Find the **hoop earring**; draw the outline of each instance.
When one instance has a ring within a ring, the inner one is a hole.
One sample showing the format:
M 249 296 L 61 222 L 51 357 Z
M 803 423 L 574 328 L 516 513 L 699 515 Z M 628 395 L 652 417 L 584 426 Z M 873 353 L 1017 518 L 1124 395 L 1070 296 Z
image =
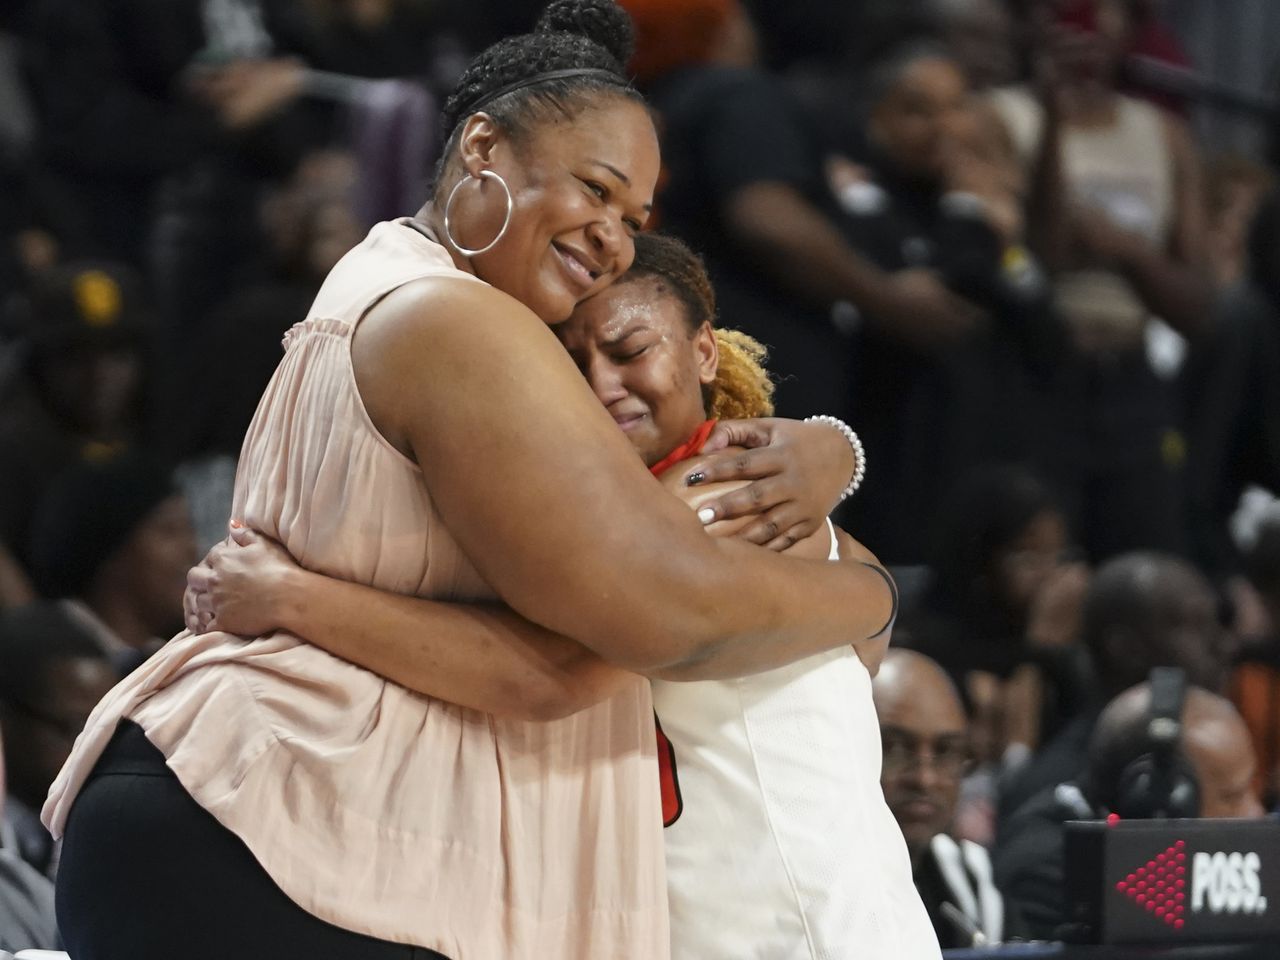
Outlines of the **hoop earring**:
M 482 170 L 479 177 L 470 174 L 456 183 L 447 200 L 443 215 L 445 236 L 454 249 L 466 257 L 471 258 L 488 252 L 503 238 L 509 226 L 513 212 L 513 197 L 504 179 L 493 170 Z M 506 212 L 504 221 L 496 237 L 484 247 L 471 249 L 462 246 L 452 237 L 450 223 L 450 210 L 459 188 L 469 179 L 480 179 L 488 178 L 497 182 L 504 192 L 506 201 Z

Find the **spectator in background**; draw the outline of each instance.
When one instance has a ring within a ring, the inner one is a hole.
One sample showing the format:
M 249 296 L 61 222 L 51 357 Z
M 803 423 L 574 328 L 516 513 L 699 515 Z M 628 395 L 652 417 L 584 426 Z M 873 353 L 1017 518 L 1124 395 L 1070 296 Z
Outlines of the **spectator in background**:
M 71 223 L 76 218 L 62 209 L 64 201 L 27 156 L 6 158 L 0 155 L 0 194 L 6 201 L 0 208 L 0 303 L 25 294 L 40 277 L 62 261 L 67 238 L 72 235 Z M 0 341 L 14 337 L 13 318 L 0 319 Z
M 991 464 L 963 476 L 945 502 L 933 552 L 930 581 L 920 605 L 903 624 L 914 648 L 938 661 L 962 690 L 968 686 L 967 675 L 976 670 L 1005 680 L 1026 658 L 1029 638 L 1047 645 L 1065 645 L 1077 639 L 1078 624 L 1067 623 L 1062 637 L 1033 636 L 1051 625 L 1034 622 L 1038 598 L 1057 581 L 1069 581 L 1082 600 L 1088 572 L 1073 557 L 1070 530 L 1055 493 L 1033 472 L 1016 464 Z
M 872 32 L 872 8 L 877 5 L 877 0 L 865 0 L 859 3 L 848 3 L 841 0 L 794 0 L 788 3 L 778 3 L 771 0 L 743 0 L 743 6 L 759 30 L 762 40 L 762 61 L 769 69 L 790 74 L 817 61 L 831 62 L 846 57 L 863 43 Z
M 22 80 L 21 35 L 24 28 L 27 2 L 7 3 L 0 12 L 0 169 L 27 152 L 34 137 L 34 119 L 26 87 Z
M 55 949 L 59 947 L 54 907 L 54 890 L 51 882 L 19 857 L 11 846 L 5 818 L 5 786 L 3 736 L 0 734 L 0 950 L 14 951 L 26 948 Z
M 1088 583 L 1088 569 L 1073 558 L 1068 524 L 1054 492 L 1031 471 L 1015 465 L 994 465 L 973 471 L 960 482 L 943 503 L 928 585 L 917 609 L 905 611 L 897 632 L 903 643 L 935 659 L 961 690 L 972 719 L 973 746 L 983 776 L 972 779 L 970 788 L 989 782 L 990 796 L 967 793 L 964 835 L 989 842 L 994 832 L 994 781 L 1002 769 L 1007 776 L 1044 741 L 1052 738 L 1081 706 L 1086 680 L 1079 639 L 1082 606 Z
M 306 27 L 293 5 L 269 0 L 126 0 L 122 4 L 100 0 L 33 0 L 28 29 L 28 63 L 39 134 L 36 156 L 46 173 L 71 200 L 81 219 L 76 239 L 79 255 L 108 253 L 142 266 L 161 188 L 186 199 L 217 196 L 227 232 L 243 222 L 236 184 L 243 185 L 251 167 L 286 168 L 301 121 L 291 116 L 284 125 L 260 125 L 283 101 L 263 86 L 221 113 L 202 102 L 192 86 L 193 66 L 219 67 L 238 60 L 260 60 L 305 48 Z M 237 169 L 237 162 L 248 159 L 250 166 Z
M 0 724 L 6 745 L 4 773 L 9 793 L 0 796 L 4 809 L 0 846 L 42 873 L 51 876 L 55 866 L 54 841 L 38 819 L 48 791 L 94 706 L 116 681 L 117 675 L 90 633 L 56 604 L 40 602 L 0 615 Z
M 59 477 L 38 504 L 32 527 L 32 572 L 37 588 L 48 598 L 64 600 L 63 608 L 90 631 L 103 655 L 108 656 L 122 676 L 138 665 L 181 627 L 186 573 L 197 555 L 187 501 L 177 490 L 167 472 L 140 456 L 125 454 L 103 462 L 78 464 Z
M 1084 393 L 1078 414 L 1088 444 L 1074 466 L 1074 487 L 1080 491 L 1081 541 L 1092 559 L 1099 560 L 1133 549 L 1186 550 L 1182 469 L 1186 451 L 1176 379 L 1184 352 L 1211 329 L 1211 292 L 1205 256 L 1204 207 L 1199 163 L 1188 129 L 1177 117 L 1119 92 L 1121 64 L 1134 34 L 1130 5 L 1119 0 L 1065 0 L 1056 5 L 1058 25 L 1050 43 L 1038 52 L 1040 100 L 1021 90 L 1001 90 L 994 98 L 1034 176 L 1033 200 L 1042 232 L 1040 248 L 1056 277 L 1056 300 L 1080 354 L 1079 373 Z
M 927 274 L 972 305 L 964 321 L 948 329 L 926 330 L 866 312 L 853 340 L 852 405 L 865 442 L 877 452 L 877 469 L 848 513 L 849 521 L 897 563 L 918 563 L 924 559 L 932 518 L 929 507 L 945 497 L 947 480 L 987 460 L 1038 460 L 1049 471 L 1069 447 L 1059 439 L 1069 424 L 1059 381 L 1065 335 L 1051 307 L 1049 286 L 1024 241 L 1021 171 L 1012 145 L 998 117 L 971 99 L 963 71 L 943 47 L 921 42 L 892 52 L 872 71 L 866 144 L 850 144 L 857 166 L 834 160 L 830 168 L 843 204 L 842 230 L 852 246 L 892 276 Z M 1044 443 L 1047 432 L 1059 442 Z
M 354 207 L 355 171 L 351 155 L 340 151 L 322 151 L 307 157 L 288 182 L 265 196 L 260 211 L 270 254 L 261 278 L 234 291 L 213 310 L 206 325 L 194 336 L 186 358 L 189 382 L 199 383 L 211 368 L 237 371 L 218 389 L 187 391 L 186 403 L 174 403 L 166 429 L 181 464 L 177 475 L 191 507 L 201 550 L 226 537 L 236 462 L 249 422 L 281 358 L 283 337 L 297 318 L 306 317 L 326 275 L 347 251 L 362 239 L 363 231 Z
M 303 6 L 309 9 L 317 38 L 318 58 L 328 70 L 355 76 L 384 78 L 422 76 L 434 73 L 442 51 L 440 45 L 446 25 L 446 6 L 438 0 L 304 0 Z M 446 91 L 456 76 L 436 77 Z M 465 62 L 455 62 L 456 73 L 460 73 Z
M 954 684 L 934 661 L 913 651 L 891 649 L 871 685 L 880 725 L 883 748 L 881 781 L 886 801 L 902 829 L 910 855 L 915 882 L 943 949 L 975 945 L 975 931 L 989 943 L 997 943 L 1019 934 L 1019 921 L 1006 911 L 1003 898 L 992 882 L 992 867 L 985 848 L 968 840 L 955 840 L 950 832 L 956 812 L 961 780 L 973 765 L 963 708 Z
M 1177 666 L 1186 672 L 1189 683 L 1214 691 L 1222 688 L 1229 659 L 1225 632 L 1220 624 L 1217 597 L 1203 575 L 1186 562 L 1173 557 L 1148 553 L 1133 553 L 1113 559 L 1096 571 L 1085 598 L 1081 634 L 1091 661 L 1094 697 L 1082 704 L 1054 738 L 1050 740 L 1001 787 L 1000 810 L 1002 825 L 1023 804 L 1038 792 L 1078 775 L 1085 765 L 1089 742 L 1103 706 L 1124 690 L 1143 681 L 1155 666 Z
M 202 391 L 191 399 L 189 438 L 196 453 L 220 453 L 238 457 L 244 434 L 263 391 L 281 358 L 281 340 L 296 318 L 306 316 L 326 275 L 344 254 L 364 237 L 353 206 L 356 173 L 351 156 L 341 151 L 324 151 L 310 155 L 288 181 L 264 197 L 260 214 L 269 252 L 260 279 L 232 291 L 212 312 L 187 359 L 192 378 L 211 367 L 236 368 L 237 378 L 218 391 Z
M 1245 566 L 1250 582 L 1259 595 L 1265 611 L 1265 633 L 1244 637 L 1242 650 L 1232 672 L 1230 692 L 1248 727 L 1252 743 L 1259 760 L 1259 773 L 1256 785 L 1268 808 L 1275 808 L 1280 801 L 1280 515 L 1273 511 L 1261 524 L 1256 541 L 1245 555 Z
M 1196 360 L 1188 380 L 1188 439 L 1189 510 L 1195 557 L 1216 580 L 1223 581 L 1239 609 L 1255 606 L 1258 599 L 1242 575 L 1242 562 L 1228 526 L 1244 491 L 1253 485 L 1272 491 L 1280 490 L 1280 194 L 1273 192 L 1262 201 L 1254 218 L 1248 241 L 1248 281 L 1224 293 L 1218 305 L 1214 339 Z
M 823 168 L 826 147 L 777 80 L 759 68 L 756 34 L 751 22 L 735 0 L 623 0 L 636 23 L 637 45 L 632 67 L 662 118 L 663 157 L 669 178 L 658 199 L 663 224 L 705 255 L 727 320 L 769 346 L 773 371 L 779 376 L 778 410 L 789 417 L 847 409 L 849 339 L 831 322 L 834 304 L 847 300 L 888 323 L 900 323 L 928 331 L 967 325 L 965 308 L 934 276 L 920 270 L 888 275 L 847 244 L 834 222 L 835 209 Z
M 931 19 L 943 42 L 966 74 L 969 83 L 974 90 L 982 91 L 1012 83 L 1018 78 L 1019 68 L 1017 42 L 1017 24 L 1006 0 L 928 0 L 926 15 Z
M 1266 166 L 1241 154 L 1229 153 L 1214 157 L 1206 166 L 1206 189 L 1207 251 L 1213 280 L 1217 289 L 1224 290 L 1247 280 L 1249 272 L 1249 231 L 1260 206 L 1274 187 L 1275 177 Z
M 159 5 L 150 0 L 128 0 L 113 7 L 97 1 L 72 7 L 63 0 L 35 0 L 30 30 L 35 98 L 40 119 L 67 121 L 72 128 L 46 131 L 50 160 L 59 170 L 78 161 L 60 152 L 85 141 L 77 137 L 115 119 L 149 137 L 145 146 L 157 155 L 148 160 L 141 149 L 122 146 L 102 162 L 80 157 L 92 178 L 142 174 L 139 164 L 150 165 L 148 176 L 153 184 L 174 173 L 181 175 L 202 166 L 204 175 L 217 175 L 216 165 L 225 163 L 225 172 L 272 175 L 288 171 L 310 144 L 325 141 L 327 116 L 294 109 L 307 92 L 295 67 L 323 57 L 322 28 L 312 7 L 283 0 L 183 0 Z M 90 43 L 77 70 L 67 73 L 62 51 L 50 48 L 60 29 Z M 108 94 L 103 105 L 77 115 L 68 109 L 73 93 L 94 81 Z M 161 135 L 186 133 L 187 144 L 158 143 Z M 108 38 L 91 38 L 89 32 L 108 23 L 116 27 Z M 63 67 L 61 78 L 49 73 Z
M 1148 732 L 1151 708 L 1150 686 L 1144 683 L 1121 693 L 1100 714 L 1087 757 L 1072 781 L 1047 788 L 1029 800 L 1010 822 L 994 855 L 997 883 L 1026 920 L 1032 936 L 1053 939 L 1067 919 L 1064 890 L 1064 825 L 1067 820 L 1092 819 L 1114 811 L 1119 800 L 1115 791 L 1126 766 L 1153 748 Z M 1199 817 L 1216 818 L 1261 817 L 1264 811 L 1252 786 L 1257 764 L 1243 722 L 1229 700 L 1193 686 L 1187 692 L 1181 716 L 1180 752 L 1185 766 L 1199 786 Z
M 59 234 L 77 218 L 75 210 L 58 211 L 57 192 L 50 189 L 33 158 L 38 134 L 35 109 L 26 75 L 28 54 L 25 43 L 31 0 L 7 3 L 0 10 L 0 194 L 5 200 L 0 206 L 0 301 L 26 286 L 32 276 L 55 263 L 60 256 Z
M 345 133 L 331 90 L 317 97 L 309 67 L 325 69 L 326 46 L 310 5 L 281 0 L 34 0 L 29 32 L 30 75 L 40 132 L 35 161 L 79 217 L 73 250 L 105 251 L 145 268 L 157 309 L 154 336 L 163 356 L 180 357 L 229 286 L 244 282 L 265 255 L 256 215 L 260 190 L 287 177 L 311 150 L 327 145 Z M 180 397 L 188 390 L 184 366 L 165 363 L 153 370 L 167 396 Z
M 302 107 L 328 118 L 323 141 L 313 138 L 294 156 L 304 162 L 313 150 L 326 145 L 354 150 L 360 173 L 358 209 L 365 226 L 401 215 L 430 188 L 430 172 L 442 145 L 437 127 L 438 95 L 443 96 L 453 85 L 465 62 L 452 30 L 445 29 L 445 5 L 433 0 L 309 0 L 295 6 L 304 11 L 309 41 L 307 59 L 240 61 L 223 70 L 213 70 L 203 92 L 224 118 L 265 123 L 274 114 L 297 113 Z
M 139 277 L 126 266 L 113 262 L 79 262 L 54 269 L 37 281 L 28 300 L 18 303 L 18 364 L 0 408 L 0 540 L 6 544 L 23 567 L 28 566 L 29 523 L 33 507 L 57 474 L 81 460 L 101 458 L 136 443 L 142 431 L 147 321 Z

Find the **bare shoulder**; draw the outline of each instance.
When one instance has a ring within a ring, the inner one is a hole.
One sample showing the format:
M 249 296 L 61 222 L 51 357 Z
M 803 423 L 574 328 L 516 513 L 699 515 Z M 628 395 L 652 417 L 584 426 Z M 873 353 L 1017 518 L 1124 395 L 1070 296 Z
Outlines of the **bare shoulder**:
M 517 300 L 486 284 L 455 276 L 417 279 L 394 290 L 368 311 L 352 339 L 351 358 L 360 394 L 372 420 L 389 442 L 408 455 L 412 426 L 422 420 L 425 401 L 444 402 L 439 392 L 465 390 L 473 395 L 486 386 L 528 377 L 533 370 L 550 395 L 582 379 L 546 324 Z
M 396 288 L 371 308 L 361 323 L 356 342 L 363 341 L 373 347 L 387 343 L 409 345 L 420 338 L 437 339 L 455 337 L 482 336 L 486 330 L 500 329 L 504 335 L 519 335 L 522 328 L 546 335 L 545 325 L 523 304 L 497 289 L 469 278 L 444 276 L 420 278 Z

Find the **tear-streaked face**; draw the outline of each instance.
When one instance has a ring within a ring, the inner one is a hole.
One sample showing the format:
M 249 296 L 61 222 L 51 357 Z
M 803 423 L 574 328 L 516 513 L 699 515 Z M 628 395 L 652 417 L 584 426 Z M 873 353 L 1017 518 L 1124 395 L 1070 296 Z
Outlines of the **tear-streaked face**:
M 555 331 L 599 399 L 650 466 L 688 439 L 705 417 L 701 387 L 714 380 L 717 360 L 714 336 L 709 324 L 690 334 L 683 305 L 656 278 L 646 277 L 617 284 L 580 305 L 568 320 Z

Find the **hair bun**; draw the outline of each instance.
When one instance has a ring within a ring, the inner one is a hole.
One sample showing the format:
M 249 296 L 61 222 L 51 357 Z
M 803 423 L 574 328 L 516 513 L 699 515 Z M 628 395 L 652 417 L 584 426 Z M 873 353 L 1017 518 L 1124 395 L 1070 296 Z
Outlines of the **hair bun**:
M 623 67 L 632 56 L 634 45 L 634 33 L 631 19 L 627 12 L 613 0 L 552 0 L 541 15 L 536 28 L 537 32 L 563 32 L 587 38 L 607 50 Z

